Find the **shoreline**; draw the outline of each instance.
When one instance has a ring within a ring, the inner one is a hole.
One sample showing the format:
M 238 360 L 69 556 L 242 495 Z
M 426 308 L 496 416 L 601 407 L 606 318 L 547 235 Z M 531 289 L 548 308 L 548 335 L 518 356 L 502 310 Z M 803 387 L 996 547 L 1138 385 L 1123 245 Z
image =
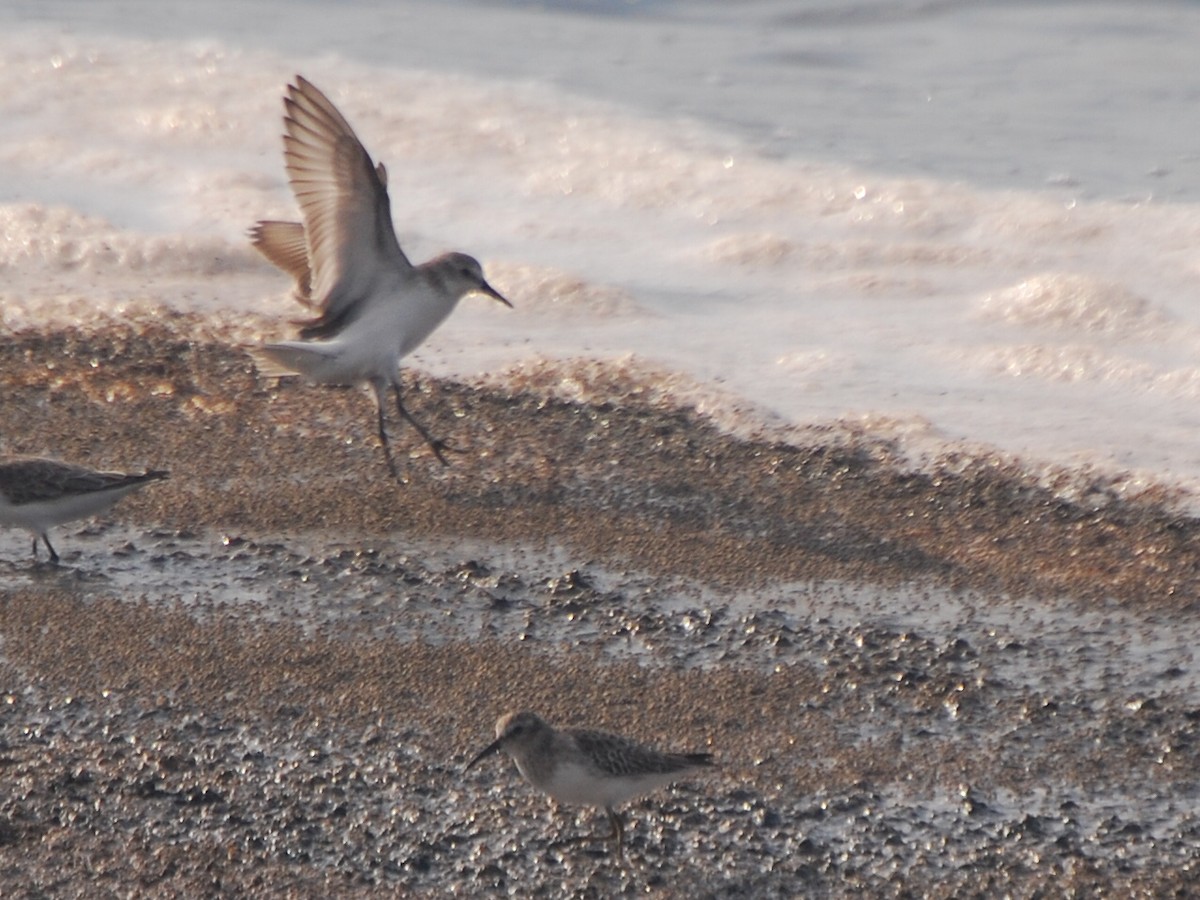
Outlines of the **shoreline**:
M 1200 591 L 1200 521 L 1172 507 L 1168 491 L 1123 500 L 1099 489 L 1085 504 L 1061 497 L 1007 460 L 986 456 L 943 460 L 927 471 L 914 471 L 884 442 L 843 434 L 805 447 L 725 436 L 690 410 L 653 408 L 620 398 L 609 404 L 583 404 L 423 378 L 407 381 L 417 416 L 460 449 L 447 469 L 439 466 L 410 431 L 391 424 L 409 483 L 395 485 L 380 461 L 371 401 L 359 391 L 260 381 L 242 350 L 216 342 L 188 343 L 179 329 L 153 324 L 116 330 L 16 335 L 1 352 L 5 419 L 39 425 L 8 437 L 9 452 L 37 454 L 52 446 L 59 457 L 96 466 L 168 468 L 173 479 L 133 500 L 140 517 L 173 528 L 207 527 L 269 531 L 329 528 L 367 534 L 406 532 L 517 543 L 539 541 L 572 546 L 581 554 L 722 584 L 825 578 L 886 584 L 924 578 L 946 586 L 1190 612 Z

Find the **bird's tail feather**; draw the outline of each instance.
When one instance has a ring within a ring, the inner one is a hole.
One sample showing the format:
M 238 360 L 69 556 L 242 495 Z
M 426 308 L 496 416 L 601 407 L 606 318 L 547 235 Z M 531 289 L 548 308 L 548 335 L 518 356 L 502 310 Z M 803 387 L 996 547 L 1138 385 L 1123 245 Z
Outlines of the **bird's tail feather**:
M 259 373 L 265 377 L 279 377 L 296 374 L 305 375 L 312 375 L 324 365 L 328 363 L 332 354 L 330 350 L 319 346 L 290 343 L 280 343 L 246 348 L 248 353 L 254 360 Z

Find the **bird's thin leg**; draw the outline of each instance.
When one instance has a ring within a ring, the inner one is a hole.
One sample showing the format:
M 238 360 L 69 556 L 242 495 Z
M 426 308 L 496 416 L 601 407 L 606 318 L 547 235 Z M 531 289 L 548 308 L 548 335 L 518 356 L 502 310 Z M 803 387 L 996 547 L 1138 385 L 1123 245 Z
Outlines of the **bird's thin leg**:
M 608 837 L 615 840 L 618 859 L 623 859 L 623 837 L 624 831 L 623 824 L 618 814 L 610 807 L 605 807 L 612 827 L 612 832 Z
M 59 556 L 51 544 L 46 533 L 42 533 L 41 537 L 50 555 L 50 561 L 54 564 L 59 564 Z M 36 538 L 34 541 L 35 555 L 36 558 Z
M 35 562 L 38 560 L 38 541 L 39 537 L 35 535 L 33 539 L 32 546 L 32 551 Z
M 591 834 L 582 835 L 567 839 L 560 843 L 565 844 L 587 843 L 597 841 L 615 841 L 618 858 L 623 860 L 623 839 L 624 829 L 620 816 L 610 807 L 605 808 L 611 827 L 611 832 L 605 835 Z
M 390 445 L 386 429 L 385 416 L 385 396 L 386 388 L 384 382 L 372 380 L 371 384 L 374 392 L 377 410 L 378 433 L 387 465 L 392 476 L 398 481 L 403 482 L 395 463 L 390 449 Z
M 416 430 L 433 452 L 439 461 L 445 466 L 450 465 L 444 455 L 444 451 L 452 449 L 445 442 L 433 438 L 423 426 L 408 412 L 403 403 L 399 382 L 393 380 L 392 384 L 398 409 L 403 418 Z

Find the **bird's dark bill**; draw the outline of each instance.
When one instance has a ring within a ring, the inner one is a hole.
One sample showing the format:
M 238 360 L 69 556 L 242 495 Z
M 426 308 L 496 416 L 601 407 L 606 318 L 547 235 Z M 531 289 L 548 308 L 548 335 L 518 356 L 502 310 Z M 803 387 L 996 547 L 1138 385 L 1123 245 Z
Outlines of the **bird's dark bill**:
M 481 760 L 497 752 L 501 746 L 501 741 L 498 739 L 483 750 L 475 757 L 469 763 L 466 768 L 468 770 Z
M 485 281 L 480 284 L 479 290 L 489 296 L 512 309 L 512 304 L 489 284 Z

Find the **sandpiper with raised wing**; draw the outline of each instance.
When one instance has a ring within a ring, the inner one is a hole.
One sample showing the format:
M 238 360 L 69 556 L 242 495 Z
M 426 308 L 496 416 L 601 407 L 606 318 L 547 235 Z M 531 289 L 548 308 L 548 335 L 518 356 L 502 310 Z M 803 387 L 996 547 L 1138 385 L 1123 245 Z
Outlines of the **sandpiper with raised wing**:
M 399 375 L 399 361 L 421 344 L 447 317 L 462 297 L 478 291 L 510 307 L 509 301 L 488 284 L 479 261 L 455 251 L 414 266 L 400 248 L 392 223 L 385 166 L 375 165 L 344 117 L 321 91 L 299 75 L 284 97 L 284 157 L 287 174 L 304 222 L 259 221 L 250 231 L 252 243 L 264 256 L 296 279 L 296 295 L 319 314 L 300 324 L 299 340 L 268 344 L 251 351 L 265 375 L 299 374 L 319 384 L 370 384 L 376 401 L 378 433 L 389 470 L 400 481 L 389 443 L 385 419 L 386 394 L 390 385 L 401 417 L 414 427 L 444 466 L 447 443 L 432 437 L 404 406 Z

